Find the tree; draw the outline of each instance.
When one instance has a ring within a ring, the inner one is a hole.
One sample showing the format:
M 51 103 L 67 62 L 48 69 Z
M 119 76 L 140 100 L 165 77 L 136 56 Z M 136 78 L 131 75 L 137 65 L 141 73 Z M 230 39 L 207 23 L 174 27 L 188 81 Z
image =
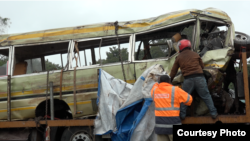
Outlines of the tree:
M 55 64 L 51 62 L 47 59 L 45 62 L 45 68 L 47 71 L 50 70 L 48 71 L 53 70 L 58 70 L 63 68 L 58 64 Z
M 142 60 L 142 59 L 144 56 L 144 50 L 142 49 L 139 50 L 138 60 Z M 134 56 L 135 54 L 135 58 L 136 60 L 137 51 L 135 51 Z
M 33 59 L 29 59 L 24 61 L 28 63 L 27 70 L 27 74 L 38 72 L 42 71 L 42 65 L 41 60 L 40 58 L 37 58 Z M 55 64 L 51 62 L 47 59 L 46 61 L 45 59 L 45 70 L 47 71 L 63 69 L 62 68 L 60 65 L 56 64 Z M 32 68 L 31 65 L 31 60 L 32 62 Z
M 193 28 L 195 27 L 192 25 L 188 26 L 190 27 L 185 27 L 183 31 L 182 32 L 183 35 L 187 35 L 187 39 L 191 41 L 192 42 Z M 204 30 L 201 29 L 203 31 L 201 31 L 203 34 Z
M 0 66 L 6 65 L 7 61 L 8 61 L 8 57 L 4 55 L 1 55 L 0 53 Z
M 2 18 L 0 15 L 0 34 L 5 32 L 5 29 L 9 26 L 10 22 L 10 19 L 8 18 Z M 0 66 L 2 66 L 6 67 L 6 64 L 8 60 L 8 56 L 6 56 L 2 54 L 0 54 Z
M 110 47 L 109 50 L 109 52 L 106 52 L 107 58 L 104 62 L 102 62 L 103 64 L 108 63 L 113 63 L 122 61 L 120 59 L 119 53 L 119 49 L 118 48 L 114 46 L 115 47 Z M 124 61 L 128 60 L 128 53 L 127 48 L 121 48 L 121 52 L 122 60 Z
M 106 59 L 101 59 L 102 63 L 102 64 L 106 64 L 107 63 Z M 97 61 L 96 62 L 97 64 L 101 64 L 100 59 Z
M 8 18 L 2 18 L 0 15 L 0 34 L 5 32 L 5 30 L 8 26 L 9 28 L 9 26 L 11 23 L 10 24 L 10 19 Z
M 159 45 L 157 46 L 151 46 L 150 51 L 152 58 L 154 58 L 167 57 L 168 55 L 168 50 L 169 52 L 168 47 L 167 45 Z M 152 44 L 158 44 L 167 43 L 167 39 L 165 38 L 162 39 L 152 40 Z

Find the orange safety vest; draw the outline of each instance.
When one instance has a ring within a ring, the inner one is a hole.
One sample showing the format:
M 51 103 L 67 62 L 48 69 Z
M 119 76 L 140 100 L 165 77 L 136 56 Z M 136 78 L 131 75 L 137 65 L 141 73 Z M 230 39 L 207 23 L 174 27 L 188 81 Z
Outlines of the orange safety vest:
M 190 106 L 192 102 L 192 96 L 185 92 L 185 91 L 178 87 L 176 87 L 168 83 L 163 82 L 159 84 L 157 83 L 156 82 L 151 90 L 151 96 L 155 103 L 155 123 L 156 121 L 155 128 L 155 133 L 158 134 L 172 134 L 172 131 L 173 125 L 180 125 L 181 121 L 179 116 L 180 112 L 180 104 L 183 103 L 186 105 Z

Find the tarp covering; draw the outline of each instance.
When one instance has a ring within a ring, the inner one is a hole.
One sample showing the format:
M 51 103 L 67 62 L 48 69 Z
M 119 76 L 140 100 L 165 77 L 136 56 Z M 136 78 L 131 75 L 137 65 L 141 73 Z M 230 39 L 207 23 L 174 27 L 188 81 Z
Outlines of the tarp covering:
M 154 104 L 150 93 L 153 85 L 158 79 L 159 75 L 165 74 L 163 67 L 160 65 L 156 64 L 147 69 L 137 80 L 134 85 L 126 83 L 122 80 L 115 78 L 101 69 L 99 71 L 98 94 L 98 98 L 97 102 L 99 110 L 97 116 L 95 120 L 95 125 L 94 134 L 98 135 L 111 134 L 112 140 L 119 141 L 156 141 L 156 137 L 154 131 L 155 120 L 154 109 Z

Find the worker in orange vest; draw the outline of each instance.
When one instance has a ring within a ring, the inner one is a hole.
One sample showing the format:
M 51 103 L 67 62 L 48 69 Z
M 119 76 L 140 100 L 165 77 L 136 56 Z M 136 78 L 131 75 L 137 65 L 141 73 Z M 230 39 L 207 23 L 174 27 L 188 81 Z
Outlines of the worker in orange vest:
M 159 83 L 155 83 L 152 88 L 151 91 L 151 96 L 155 103 L 155 132 L 157 135 L 157 140 L 160 141 L 172 141 L 173 139 L 173 125 L 179 125 L 181 124 L 181 120 L 179 116 L 180 112 L 180 104 L 183 103 L 186 105 L 190 106 L 193 100 L 191 95 L 190 95 L 180 88 L 175 86 L 171 85 L 171 78 L 167 75 L 162 75 L 159 80 Z

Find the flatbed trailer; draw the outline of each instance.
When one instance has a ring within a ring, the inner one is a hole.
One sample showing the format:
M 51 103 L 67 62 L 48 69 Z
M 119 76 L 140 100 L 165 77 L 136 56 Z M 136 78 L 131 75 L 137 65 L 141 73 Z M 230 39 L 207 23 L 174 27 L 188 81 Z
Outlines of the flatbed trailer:
M 35 122 L 37 121 L 8 121 L 0 122 L 0 128 L 23 128 L 30 127 L 28 128 L 36 127 L 40 127 L 42 125 L 46 125 L 50 127 L 57 127 L 74 126 L 93 126 L 94 124 L 94 119 L 73 119 L 71 120 L 51 120 L 45 121 L 47 120 L 42 120 Z M 47 125 L 46 123 L 47 121 Z

